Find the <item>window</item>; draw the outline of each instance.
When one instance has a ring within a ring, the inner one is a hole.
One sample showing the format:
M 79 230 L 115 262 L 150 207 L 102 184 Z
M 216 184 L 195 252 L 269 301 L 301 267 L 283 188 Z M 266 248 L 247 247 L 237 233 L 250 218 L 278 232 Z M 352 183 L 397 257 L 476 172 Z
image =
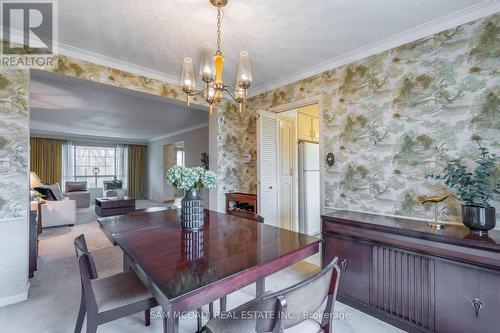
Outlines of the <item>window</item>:
M 72 154 L 73 156 L 73 174 L 71 178 L 77 181 L 87 181 L 87 188 L 103 188 L 103 181 L 110 181 L 116 178 L 126 182 L 126 147 L 122 146 L 101 146 L 79 145 L 74 145 Z
M 183 149 L 176 148 L 176 165 L 183 167 L 185 166 L 185 153 Z

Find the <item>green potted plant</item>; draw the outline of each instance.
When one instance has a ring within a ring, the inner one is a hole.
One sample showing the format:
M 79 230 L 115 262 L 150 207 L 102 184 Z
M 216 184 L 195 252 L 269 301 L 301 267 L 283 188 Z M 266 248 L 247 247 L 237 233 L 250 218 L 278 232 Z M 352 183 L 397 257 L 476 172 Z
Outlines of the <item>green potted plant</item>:
M 189 168 L 178 166 L 174 166 L 167 170 L 167 182 L 177 188 L 185 191 L 185 195 L 181 201 L 181 224 L 183 229 L 188 230 L 197 230 L 203 227 L 204 221 L 204 212 L 203 201 L 199 195 L 199 191 L 203 188 L 213 188 L 217 185 L 218 178 L 213 172 L 200 167 L 195 167 Z
M 454 190 L 462 206 L 462 219 L 464 224 L 470 229 L 472 233 L 479 235 L 486 235 L 488 231 L 494 228 L 496 224 L 495 208 L 490 205 L 488 201 L 493 193 L 498 191 L 493 175 L 493 171 L 497 161 L 497 157 L 489 152 L 487 148 L 481 146 L 481 139 L 478 135 L 474 135 L 472 139 L 477 142 L 479 149 L 479 156 L 475 161 L 475 166 L 473 172 L 468 169 L 461 158 L 455 159 L 448 162 L 442 172 L 438 174 L 430 174 L 425 177 L 440 180 L 449 188 Z

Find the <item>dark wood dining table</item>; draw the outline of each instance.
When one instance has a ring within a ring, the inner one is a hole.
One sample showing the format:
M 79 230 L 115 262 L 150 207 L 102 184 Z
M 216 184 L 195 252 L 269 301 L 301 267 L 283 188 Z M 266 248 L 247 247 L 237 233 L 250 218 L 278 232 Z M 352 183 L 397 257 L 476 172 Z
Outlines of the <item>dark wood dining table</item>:
M 321 239 L 239 217 L 206 210 L 204 228 L 198 231 L 183 231 L 180 224 L 180 209 L 155 212 L 137 211 L 124 215 L 97 219 L 101 229 L 113 244 L 117 245 L 122 249 L 124 256 L 124 270 L 133 270 L 151 291 L 163 309 L 163 318 L 164 332 L 178 332 L 178 322 L 181 315 L 217 300 L 256 281 L 259 295 L 265 289 L 264 278 L 306 258 L 318 252 Z

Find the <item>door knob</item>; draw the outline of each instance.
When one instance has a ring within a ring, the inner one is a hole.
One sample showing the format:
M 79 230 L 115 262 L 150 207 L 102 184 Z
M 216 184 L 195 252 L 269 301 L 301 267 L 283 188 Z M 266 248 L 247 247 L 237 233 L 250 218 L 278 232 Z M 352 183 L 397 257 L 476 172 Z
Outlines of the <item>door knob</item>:
M 348 261 L 345 257 L 344 259 L 342 259 L 341 263 L 341 267 L 344 272 L 347 270 L 348 265 Z
M 274 187 L 270 186 L 269 185 L 269 189 L 272 189 Z
M 480 317 L 479 316 L 479 313 L 482 309 L 483 308 L 483 304 L 481 300 L 479 298 L 475 297 L 472 301 L 472 305 L 474 309 L 476 318 Z

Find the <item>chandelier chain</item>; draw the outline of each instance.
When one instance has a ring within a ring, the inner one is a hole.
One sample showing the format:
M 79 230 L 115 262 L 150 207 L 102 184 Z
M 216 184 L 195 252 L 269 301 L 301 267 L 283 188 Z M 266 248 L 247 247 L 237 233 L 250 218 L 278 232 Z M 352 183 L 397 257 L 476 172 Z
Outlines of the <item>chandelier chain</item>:
M 221 27 L 222 15 L 223 15 L 221 7 L 217 7 L 217 49 L 216 54 L 222 54 L 221 49 Z

